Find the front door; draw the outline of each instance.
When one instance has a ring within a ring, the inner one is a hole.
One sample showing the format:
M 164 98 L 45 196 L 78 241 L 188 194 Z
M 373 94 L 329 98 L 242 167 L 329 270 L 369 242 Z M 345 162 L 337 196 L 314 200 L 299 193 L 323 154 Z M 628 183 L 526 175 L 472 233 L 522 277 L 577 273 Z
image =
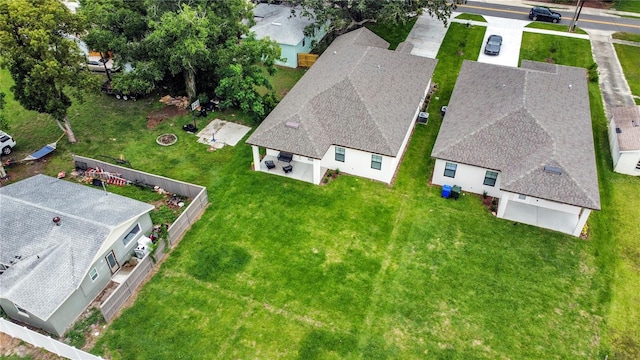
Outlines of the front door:
M 111 272 L 113 274 L 119 270 L 120 266 L 117 260 L 113 251 L 113 249 L 105 258 L 107 262 Z

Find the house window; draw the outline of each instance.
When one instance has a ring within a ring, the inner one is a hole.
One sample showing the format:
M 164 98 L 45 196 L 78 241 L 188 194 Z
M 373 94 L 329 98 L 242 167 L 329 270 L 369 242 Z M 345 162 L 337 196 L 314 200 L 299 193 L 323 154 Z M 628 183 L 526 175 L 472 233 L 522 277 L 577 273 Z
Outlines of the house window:
M 640 170 L 640 161 L 638 161 L 638 163 L 636 165 L 636 170 Z
M 458 164 L 446 162 L 445 167 L 444 176 L 454 178 L 456 173 L 457 165 Z
M 337 147 L 335 149 L 335 160 L 340 162 L 344 162 L 345 160 L 345 148 Z
M 302 44 L 303 48 L 306 44 L 306 38 L 303 38 Z
M 90 272 L 90 274 L 89 274 L 92 281 L 95 281 L 98 277 L 98 273 L 96 268 L 93 268 Z
M 14 304 L 15 307 L 20 315 L 24 316 L 29 317 L 29 315 L 27 311 L 16 304 Z
M 139 224 L 135 224 L 137 225 L 124 237 L 123 242 L 125 246 L 140 232 L 140 228 L 141 229 Z
M 485 177 L 484 180 L 483 185 L 492 186 L 492 187 L 495 186 L 496 180 L 498 176 L 498 173 L 493 171 L 486 171 Z
M 381 170 L 382 162 L 382 156 L 378 155 L 372 155 L 371 162 L 371 167 L 372 169 Z

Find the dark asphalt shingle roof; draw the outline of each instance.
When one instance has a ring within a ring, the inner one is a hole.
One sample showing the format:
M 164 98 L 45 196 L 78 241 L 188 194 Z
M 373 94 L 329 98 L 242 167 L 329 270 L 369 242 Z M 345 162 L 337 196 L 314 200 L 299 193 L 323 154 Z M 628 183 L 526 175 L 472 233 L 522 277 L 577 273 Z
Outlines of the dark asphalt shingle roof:
M 152 210 L 153 206 L 115 194 L 43 175 L 35 176 L 0 188 L 0 262 L 12 266 L 0 278 L 0 297 L 6 298 L 22 307 L 41 319 L 47 319 L 78 287 L 90 268 L 102 245 L 112 232 L 121 226 Z M 61 218 L 61 226 L 56 226 L 51 219 L 56 216 Z M 21 260 L 11 265 L 16 256 L 22 256 Z
M 586 75 L 585 69 L 523 60 L 521 68 L 515 68 L 465 61 L 460 72 L 432 153 L 432 157 L 501 171 L 501 189 L 507 191 L 593 209 L 600 209 L 600 204 Z M 555 166 L 564 170 L 561 176 L 544 171 L 544 166 Z
M 387 50 L 389 44 L 364 27 L 337 38 L 312 67 L 269 115 L 248 139 L 247 143 L 318 159 L 322 158 L 332 144 L 389 156 L 397 156 L 400 148 L 428 86 L 437 61 Z M 284 126 L 288 121 L 300 124 L 297 129 Z

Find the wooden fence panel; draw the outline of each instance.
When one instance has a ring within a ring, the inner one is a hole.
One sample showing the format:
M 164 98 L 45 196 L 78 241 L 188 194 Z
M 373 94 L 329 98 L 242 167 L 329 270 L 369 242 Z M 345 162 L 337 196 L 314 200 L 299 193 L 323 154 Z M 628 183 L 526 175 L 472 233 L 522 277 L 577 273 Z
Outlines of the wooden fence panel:
M 301 67 L 310 68 L 317 60 L 319 56 L 320 55 L 314 54 L 299 53 L 298 56 L 298 66 Z

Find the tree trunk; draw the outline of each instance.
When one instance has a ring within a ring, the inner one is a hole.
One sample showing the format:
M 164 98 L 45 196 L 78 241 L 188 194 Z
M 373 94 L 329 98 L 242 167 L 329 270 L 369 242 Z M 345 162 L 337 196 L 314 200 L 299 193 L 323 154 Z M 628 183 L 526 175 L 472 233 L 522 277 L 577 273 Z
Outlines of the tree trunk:
M 76 143 L 77 141 L 75 134 L 74 134 L 69 121 L 68 116 L 65 116 L 63 120 L 56 120 L 56 122 L 60 128 L 67 136 L 70 143 Z
M 190 103 L 194 101 L 196 97 L 195 72 L 191 69 L 187 69 L 184 71 L 185 83 L 188 98 Z

